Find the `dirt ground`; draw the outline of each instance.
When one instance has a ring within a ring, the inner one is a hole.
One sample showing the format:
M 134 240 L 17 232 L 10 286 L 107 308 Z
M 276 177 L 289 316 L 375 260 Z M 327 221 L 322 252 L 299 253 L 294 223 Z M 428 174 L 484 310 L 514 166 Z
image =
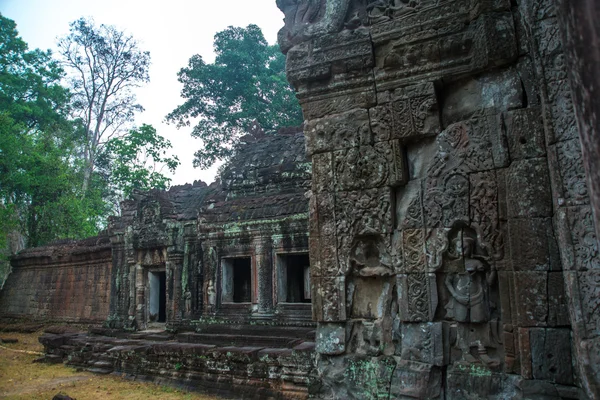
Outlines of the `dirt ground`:
M 63 365 L 50 365 L 32 362 L 40 356 L 43 349 L 38 339 L 42 332 L 33 333 L 22 333 L 0 332 L 0 338 L 13 338 L 18 339 L 18 343 L 0 343 L 0 399 L 51 399 L 60 392 L 78 400 L 115 399 L 145 400 L 150 399 L 180 400 L 184 399 L 195 400 L 217 400 L 218 398 L 210 396 L 187 392 L 169 387 L 126 380 L 114 375 L 102 376 L 84 372 L 78 372 L 74 369 Z

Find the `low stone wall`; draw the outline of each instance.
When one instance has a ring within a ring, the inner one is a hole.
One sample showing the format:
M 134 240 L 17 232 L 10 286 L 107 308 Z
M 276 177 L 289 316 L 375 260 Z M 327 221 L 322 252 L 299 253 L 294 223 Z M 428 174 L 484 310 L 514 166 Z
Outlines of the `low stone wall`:
M 94 334 L 46 334 L 39 338 L 45 349 L 47 362 L 62 362 L 97 373 L 116 373 L 131 379 L 148 381 L 180 387 L 190 390 L 197 390 L 239 399 L 308 399 L 308 388 L 314 377 L 314 342 L 305 341 L 282 348 L 246 345 L 242 346 L 227 346 L 195 342 L 202 337 L 194 333 L 181 334 L 176 336 L 166 333 L 140 333 L 117 337 Z M 253 341 L 247 336 L 246 341 Z
M 20 253 L 11 260 L 12 271 L 0 293 L 0 319 L 21 319 L 81 323 L 97 323 L 106 320 L 109 313 L 110 291 L 110 281 L 112 262 L 110 243 L 107 237 L 99 236 L 80 241 L 66 241 L 44 247 L 26 250 Z

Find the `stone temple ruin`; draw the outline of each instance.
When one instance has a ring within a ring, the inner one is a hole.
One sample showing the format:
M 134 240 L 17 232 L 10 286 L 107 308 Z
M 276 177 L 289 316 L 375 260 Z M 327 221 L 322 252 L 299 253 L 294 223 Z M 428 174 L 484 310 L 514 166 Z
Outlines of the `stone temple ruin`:
M 13 259 L 13 272 L 0 296 L 1 316 L 103 323 L 86 334 L 48 334 L 42 337 L 50 360 L 64 361 L 102 372 L 122 372 L 141 379 L 152 379 L 257 398 L 398 399 L 600 399 L 600 256 L 577 124 L 578 101 L 574 102 L 560 26 L 552 0 L 277 0 L 286 20 L 278 41 L 287 58 L 288 79 L 297 91 L 305 117 L 304 135 L 291 129 L 275 135 L 249 135 L 217 185 L 198 184 L 142 194 L 124 203 L 122 217 L 113 219 L 107 232 L 98 238 L 27 250 Z M 163 325 L 168 332 L 147 331 Z

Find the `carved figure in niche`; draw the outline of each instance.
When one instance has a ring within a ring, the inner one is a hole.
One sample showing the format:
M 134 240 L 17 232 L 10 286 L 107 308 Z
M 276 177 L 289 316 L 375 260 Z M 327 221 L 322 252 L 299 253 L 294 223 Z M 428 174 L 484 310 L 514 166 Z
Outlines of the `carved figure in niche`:
M 350 251 L 350 265 L 351 269 L 355 275 L 366 277 L 381 276 L 391 276 L 394 274 L 391 257 L 388 251 L 385 247 L 385 243 L 377 235 L 357 237 Z
M 455 335 L 454 345 L 462 354 L 462 360 L 467 363 L 482 363 L 489 367 L 497 367 L 500 363 L 498 359 L 490 357 L 488 353 L 489 349 L 495 349 L 500 341 L 497 329 L 499 325 L 497 319 L 493 319 L 496 306 L 492 300 L 492 294 L 497 278 L 497 273 L 494 266 L 489 266 L 485 256 L 477 254 L 477 248 L 476 233 L 471 229 L 462 229 L 462 235 L 458 235 L 459 240 L 454 253 L 449 249 L 448 254 L 450 258 L 461 257 L 464 264 L 464 272 L 446 274 L 444 284 L 450 295 L 446 307 L 446 318 L 459 322 L 454 325 Z
M 208 282 L 207 292 L 208 302 L 209 306 L 214 306 L 216 303 L 216 294 L 213 281 L 211 278 Z
M 459 322 L 487 322 L 490 318 L 490 304 L 489 295 L 490 287 L 494 284 L 496 277 L 496 271 L 494 267 L 488 269 L 482 259 L 474 253 L 476 241 L 475 238 L 467 236 L 463 234 L 462 245 L 462 253 L 464 260 L 465 272 L 456 274 L 447 274 L 445 281 L 445 286 L 449 290 L 451 297 L 449 301 L 446 305 L 447 312 L 446 316 Z
M 185 312 L 188 317 L 191 313 L 192 309 L 192 295 L 189 289 L 188 288 L 184 294 L 185 306 Z

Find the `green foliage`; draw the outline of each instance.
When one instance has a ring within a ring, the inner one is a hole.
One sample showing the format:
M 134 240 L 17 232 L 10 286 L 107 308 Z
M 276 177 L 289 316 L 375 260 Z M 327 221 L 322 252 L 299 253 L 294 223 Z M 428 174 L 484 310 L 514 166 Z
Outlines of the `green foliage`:
M 102 159 L 102 164 L 106 165 L 110 172 L 110 180 L 118 192 L 129 198 L 134 190 L 166 189 L 171 180 L 161 173 L 165 167 L 173 174 L 180 163 L 176 156 L 169 157 L 166 152 L 172 147 L 170 142 L 163 137 L 157 134 L 156 129 L 150 125 L 143 124 L 140 128 L 132 129 L 124 136 L 111 139 L 106 144 Z
M 195 124 L 191 135 L 202 139 L 203 147 L 195 153 L 194 165 L 203 168 L 211 166 L 215 161 L 230 157 L 239 138 L 256 121 L 267 131 L 286 126 L 299 125 L 302 121 L 301 109 L 285 76 L 285 58 L 276 46 L 268 45 L 259 27 L 254 24 L 244 28 L 230 27 L 215 35 L 214 44 L 216 58 L 214 63 L 208 65 L 200 55 L 194 55 L 186 68 L 182 68 L 178 74 L 179 80 L 183 85 L 182 96 L 186 101 L 167 116 L 167 121 L 176 123 L 178 128 Z
M 72 97 L 72 114 L 81 121 L 84 137 L 82 151 L 84 164 L 83 191 L 87 192 L 98 158 L 103 151 L 104 145 L 111 139 L 126 133 L 134 118 L 136 112 L 144 110 L 137 102 L 132 90 L 149 81 L 150 53 L 139 49 L 138 44 L 135 39 L 112 26 L 102 25 L 96 26 L 93 21 L 82 18 L 70 24 L 70 34 L 61 39 L 58 43 L 63 62 L 69 73 L 69 80 Z
M 38 50 L 29 51 L 27 45 L 18 35 L 15 22 L 0 15 L 0 227 L 0 257 L 20 249 L 23 245 L 38 246 L 60 238 L 89 236 L 96 233 L 104 211 L 97 192 L 85 199 L 81 195 L 81 170 L 78 166 L 77 149 L 80 143 L 80 129 L 68 119 L 70 96 L 68 90 L 61 85 L 63 74 L 58 62 L 52 58 L 51 53 Z

